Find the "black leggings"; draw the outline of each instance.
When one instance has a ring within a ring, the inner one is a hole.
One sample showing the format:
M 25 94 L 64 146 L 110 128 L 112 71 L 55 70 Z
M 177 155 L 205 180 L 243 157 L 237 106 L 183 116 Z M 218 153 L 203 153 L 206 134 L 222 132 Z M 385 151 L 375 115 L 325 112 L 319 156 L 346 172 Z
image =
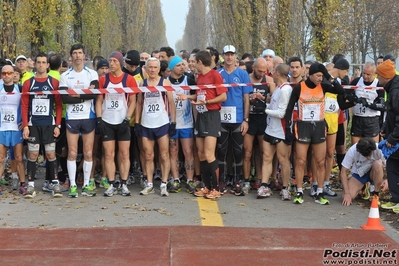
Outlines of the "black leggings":
M 231 141 L 230 145 L 232 145 L 234 161 L 233 165 L 234 171 L 234 176 L 236 177 L 241 176 L 242 170 L 243 146 L 243 137 L 241 133 L 240 128 L 241 124 L 234 123 L 236 124 L 222 124 L 221 135 L 218 139 L 217 146 L 217 158 L 219 166 L 219 176 L 221 182 L 225 183 L 225 174 L 224 176 L 226 165 L 226 159 L 228 148 L 229 140 Z

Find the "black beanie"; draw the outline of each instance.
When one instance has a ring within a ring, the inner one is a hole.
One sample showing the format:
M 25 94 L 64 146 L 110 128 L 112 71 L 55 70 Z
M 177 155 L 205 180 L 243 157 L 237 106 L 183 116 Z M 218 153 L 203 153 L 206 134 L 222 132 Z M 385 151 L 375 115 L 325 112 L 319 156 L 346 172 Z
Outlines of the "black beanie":
M 342 70 L 348 70 L 350 66 L 348 61 L 346 59 L 342 58 L 338 60 L 337 60 L 335 64 L 334 63 L 334 68 Z
M 309 75 L 312 75 L 318 72 L 321 72 L 319 68 L 320 63 L 316 62 L 312 64 L 309 69 Z

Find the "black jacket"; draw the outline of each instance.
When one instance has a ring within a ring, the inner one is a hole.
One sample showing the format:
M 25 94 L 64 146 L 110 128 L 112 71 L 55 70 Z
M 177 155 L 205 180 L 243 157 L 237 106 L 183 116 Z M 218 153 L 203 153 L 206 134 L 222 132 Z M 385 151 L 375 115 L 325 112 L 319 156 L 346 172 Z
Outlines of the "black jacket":
M 386 104 L 386 119 L 382 131 L 390 144 L 395 145 L 399 142 L 399 76 L 395 74 L 394 78 L 389 81 L 384 87 L 384 88 L 388 95 L 388 98 Z M 392 155 L 395 159 L 399 159 L 399 150 Z

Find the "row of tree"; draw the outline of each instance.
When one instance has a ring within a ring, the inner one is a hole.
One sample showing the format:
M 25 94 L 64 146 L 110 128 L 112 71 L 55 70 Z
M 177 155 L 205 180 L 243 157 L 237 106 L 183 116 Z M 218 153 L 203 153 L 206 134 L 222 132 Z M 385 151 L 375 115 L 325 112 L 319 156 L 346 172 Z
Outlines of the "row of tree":
M 35 55 L 40 51 L 53 51 L 61 53 L 64 57 L 68 56 L 71 45 L 75 43 L 83 43 L 87 49 L 87 54 L 91 57 L 98 55 L 106 55 L 115 50 L 124 51 L 134 49 L 141 51 L 150 51 L 167 45 L 166 28 L 162 13 L 160 0 L 143 1 L 139 0 L 52 0 L 0 0 L 1 5 L 0 28 L 0 57 L 15 58 L 18 54 Z
M 304 59 L 313 55 L 316 59 L 324 62 L 329 60 L 336 53 L 351 54 L 352 62 L 363 63 L 368 59 L 376 59 L 380 54 L 397 53 L 399 40 L 399 0 L 300 0 L 296 1 L 288 0 L 190 0 L 186 26 L 182 39 L 177 43 L 175 47 L 189 49 L 210 44 L 220 49 L 227 44 L 233 44 L 238 50 L 240 54 L 247 52 L 259 55 L 264 48 L 273 48 L 279 56 L 287 59 L 294 54 Z

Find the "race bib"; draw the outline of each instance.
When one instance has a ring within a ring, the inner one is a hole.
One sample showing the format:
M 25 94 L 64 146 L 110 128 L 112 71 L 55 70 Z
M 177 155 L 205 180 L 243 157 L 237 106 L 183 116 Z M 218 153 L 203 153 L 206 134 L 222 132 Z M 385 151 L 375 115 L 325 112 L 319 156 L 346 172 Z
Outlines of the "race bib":
M 50 102 L 50 100 L 48 99 L 40 99 L 34 98 L 32 101 L 32 115 L 41 116 L 49 116 Z
M 161 111 L 160 98 L 158 97 L 148 97 L 145 99 L 146 103 L 146 110 L 147 114 L 154 114 Z
M 122 110 L 123 104 L 124 94 L 107 94 L 106 105 L 106 109 L 109 110 Z
M 207 105 L 196 105 L 196 108 L 198 112 L 203 113 L 208 111 L 207 107 L 205 106 Z M 206 95 L 202 94 L 198 94 L 197 96 L 197 100 L 198 102 L 201 101 L 206 101 Z
M 17 123 L 17 110 L 14 109 L 16 108 L 8 107 L 2 107 L 1 110 L 1 123 L 2 125 L 6 124 L 11 125 L 16 125 Z
M 337 113 L 339 109 L 339 106 L 337 100 L 334 99 L 329 97 L 326 97 L 325 100 L 325 112 L 328 113 Z
M 221 109 L 220 113 L 221 117 L 221 122 L 224 123 L 236 123 L 236 107 L 228 107 L 222 106 Z
M 176 111 L 183 110 L 184 110 L 184 101 L 175 100 Z
M 303 107 L 303 115 L 302 120 L 305 121 L 319 121 L 320 115 L 320 105 L 318 104 L 304 104 Z
M 84 105 L 82 104 L 73 104 L 71 109 L 70 112 L 72 113 L 79 114 L 77 113 L 82 113 L 84 110 Z

